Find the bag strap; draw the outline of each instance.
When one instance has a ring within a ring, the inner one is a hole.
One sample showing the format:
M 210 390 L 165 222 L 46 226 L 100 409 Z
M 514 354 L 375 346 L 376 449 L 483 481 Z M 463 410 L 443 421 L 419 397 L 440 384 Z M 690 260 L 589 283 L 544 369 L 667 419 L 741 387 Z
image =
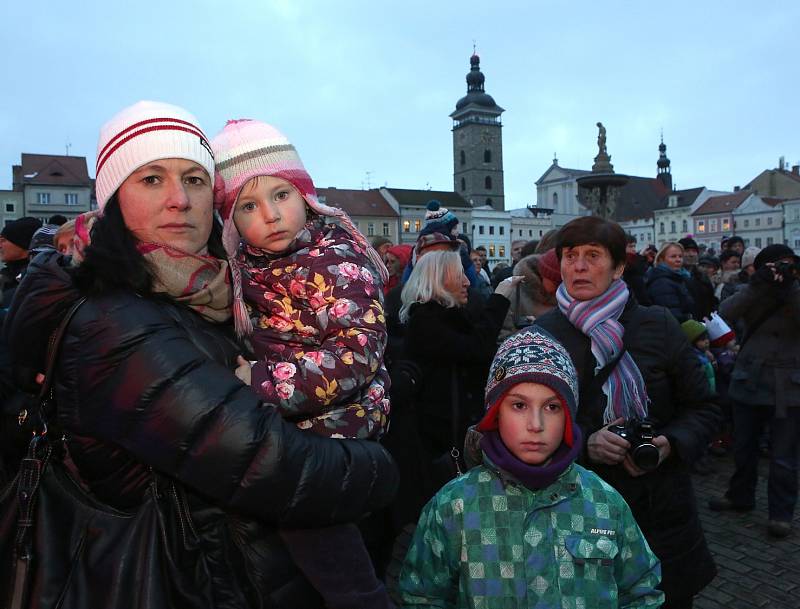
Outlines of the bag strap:
M 461 453 L 458 446 L 458 442 L 460 427 L 460 412 L 459 393 L 458 368 L 455 364 L 451 366 L 451 455 L 458 475 L 461 475 L 462 471 L 460 460 Z
M 39 394 L 39 406 L 42 429 L 34 434 L 29 446 L 26 457 L 22 460 L 17 480 L 17 491 L 16 495 L 18 507 L 17 524 L 14 547 L 14 579 L 9 606 L 13 609 L 22 609 L 27 606 L 30 590 L 32 564 L 35 559 L 32 540 L 32 533 L 35 522 L 35 511 L 41 479 L 52 453 L 52 445 L 46 439 L 47 430 L 46 405 L 52 398 L 53 375 L 58 352 L 65 332 L 74 315 L 86 299 L 81 297 L 68 311 L 49 340 L 45 376 Z
M 48 404 L 52 402 L 53 396 L 52 388 L 54 373 L 58 355 L 64 335 L 68 326 L 78 309 L 86 302 L 86 298 L 82 297 L 69 309 L 56 329 L 51 336 L 49 344 L 45 371 L 39 394 L 39 414 L 43 427 L 43 433 L 46 433 L 47 427 Z

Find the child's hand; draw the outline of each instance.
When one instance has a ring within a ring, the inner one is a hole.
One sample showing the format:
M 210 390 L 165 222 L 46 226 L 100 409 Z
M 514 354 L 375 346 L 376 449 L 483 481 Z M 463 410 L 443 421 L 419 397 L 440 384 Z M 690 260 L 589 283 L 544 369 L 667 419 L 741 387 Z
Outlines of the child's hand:
M 235 370 L 235 375 L 247 385 L 249 386 L 251 383 L 251 370 L 252 366 L 250 362 L 240 355 L 236 357 L 238 366 Z

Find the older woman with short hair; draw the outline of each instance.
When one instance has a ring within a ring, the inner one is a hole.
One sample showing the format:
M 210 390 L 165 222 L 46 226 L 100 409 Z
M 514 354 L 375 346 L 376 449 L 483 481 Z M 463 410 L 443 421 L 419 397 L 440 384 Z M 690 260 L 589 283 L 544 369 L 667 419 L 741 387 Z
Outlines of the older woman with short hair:
M 226 607 L 322 607 L 322 599 L 296 568 L 277 533 L 277 527 L 316 527 L 355 519 L 390 502 L 397 484 L 396 470 L 387 454 L 376 442 L 328 439 L 300 431 L 237 379 L 233 372 L 242 349 L 234 340 L 231 319 L 231 286 L 213 206 L 214 160 L 206 137 L 193 116 L 181 108 L 156 102 L 141 102 L 122 111 L 103 127 L 98 147 L 97 198 L 102 215 L 94 224 L 82 264 L 76 267 L 56 252 L 37 256 L 20 288 L 6 325 L 17 377 L 34 390 L 36 373 L 44 370 L 50 335 L 73 304 L 86 297 L 65 330 L 55 371 L 57 418 L 76 469 L 95 499 L 119 510 L 136 510 L 156 477 L 172 480 L 186 497 L 188 528 L 181 522 L 165 522 L 169 538 L 191 537 L 203 559 L 196 564 L 177 564 L 180 577 L 173 573 L 121 590 L 118 571 L 138 556 L 104 565 L 102 573 L 85 573 L 64 583 L 64 591 L 52 588 L 60 583 L 48 580 L 47 598 L 67 597 L 69 607 L 209 607 L 205 592 Z M 85 540 L 56 539 L 74 556 L 110 551 L 101 531 Z
M 577 369 L 580 391 L 577 419 L 586 439 L 581 463 L 601 476 L 624 496 L 655 554 L 662 560 L 663 585 L 668 609 L 691 607 L 693 596 L 711 581 L 717 572 L 698 518 L 689 467 L 702 453 L 716 427 L 719 413 L 701 368 L 675 318 L 660 306 L 644 307 L 636 304 L 621 278 L 626 264 L 626 236 L 618 224 L 595 217 L 576 218 L 561 229 L 556 246 L 563 282 L 557 292 L 558 307 L 535 321 L 565 345 Z M 654 461 L 648 464 L 634 458 L 629 450 L 638 442 L 625 440 L 608 427 L 648 419 L 654 426 Z
M 457 252 L 429 252 L 420 257 L 402 292 L 401 321 L 406 324 L 405 341 L 405 356 L 419 365 L 423 372 L 422 384 L 419 390 L 416 407 L 422 441 L 432 457 L 450 450 L 453 444 L 451 406 L 453 398 L 457 399 L 460 411 L 457 446 L 461 448 L 467 427 L 480 419 L 483 407 L 483 393 L 489 367 L 497 347 L 497 337 L 509 306 L 509 297 L 520 278 L 510 278 L 501 283 L 485 304 L 479 315 L 473 316 L 466 311 L 469 283 Z M 453 396 L 453 373 L 456 377 L 457 396 Z

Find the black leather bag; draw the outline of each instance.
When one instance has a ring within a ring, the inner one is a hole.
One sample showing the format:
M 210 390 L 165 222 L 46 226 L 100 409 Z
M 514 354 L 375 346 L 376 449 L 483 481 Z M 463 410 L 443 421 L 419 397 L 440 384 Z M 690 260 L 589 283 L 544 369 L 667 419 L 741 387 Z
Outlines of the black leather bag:
M 51 341 L 47 370 L 41 393 L 43 428 L 34 436 L 17 477 L 0 495 L 0 599 L 9 609 L 136 609 L 170 607 L 213 607 L 212 584 L 198 537 L 192 525 L 185 496 L 181 487 L 172 481 L 155 474 L 142 503 L 134 511 L 120 511 L 99 502 L 74 477 L 63 439 L 53 438 L 52 429 L 48 434 L 46 422 L 51 410 L 51 385 L 56 353 L 65 329 L 81 301 L 67 315 Z

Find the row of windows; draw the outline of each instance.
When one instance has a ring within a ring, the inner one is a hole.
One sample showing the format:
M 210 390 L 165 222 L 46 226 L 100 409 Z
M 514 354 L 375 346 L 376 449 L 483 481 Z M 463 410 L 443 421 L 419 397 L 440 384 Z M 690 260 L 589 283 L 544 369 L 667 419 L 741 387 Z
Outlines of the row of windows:
M 762 247 L 762 238 L 759 237 L 754 239 L 754 247 Z M 774 239 L 771 237 L 766 237 L 766 245 L 771 245 L 774 243 Z M 749 238 L 744 238 L 745 247 L 749 247 L 751 243 Z M 797 248 L 800 241 L 796 240 L 795 243 L 796 243 L 795 248 Z
M 367 224 L 367 236 L 371 237 L 375 235 L 375 224 L 371 222 Z M 390 225 L 388 222 L 384 222 L 382 228 L 382 236 L 390 236 Z M 359 221 L 355 221 L 355 226 L 360 229 Z M 407 224 L 407 220 L 404 224 Z M 416 222 L 419 224 L 419 221 Z
M 51 193 L 47 192 L 38 192 L 37 195 L 37 204 L 42 205 L 47 205 L 51 203 Z M 74 193 L 64 193 L 64 204 L 69 205 L 78 205 L 78 194 Z
M 534 233 L 533 229 L 528 229 L 528 237 L 533 238 L 533 233 Z M 518 229 L 518 235 L 519 237 L 523 237 L 523 229 Z M 541 237 L 543 236 L 543 230 L 539 228 L 538 232 L 538 236 Z M 513 235 L 513 229 L 512 231 L 512 237 Z
M 488 235 L 495 235 L 495 225 L 488 225 Z M 485 234 L 485 229 L 484 225 L 478 225 L 478 231 L 480 235 Z M 503 226 L 498 226 L 498 234 L 502 236 L 505 234 L 504 229 L 506 228 Z
M 505 245 L 501 245 L 496 248 L 494 244 L 487 245 L 488 258 L 494 258 L 496 251 L 500 258 L 504 258 L 506 255 Z
M 483 155 L 483 163 L 491 163 L 492 155 L 490 149 L 485 149 Z M 461 149 L 460 154 L 460 163 L 462 166 L 466 164 L 466 158 L 465 151 Z
M 686 219 L 682 220 L 682 232 L 684 233 L 688 232 L 688 223 Z M 676 221 L 670 221 L 670 232 L 675 234 L 676 230 Z M 665 234 L 665 223 L 661 222 L 659 226 L 659 234 Z
M 484 180 L 484 188 L 487 190 L 492 190 L 493 184 L 491 176 L 486 176 Z M 461 188 L 462 192 L 466 192 L 466 180 L 462 176 L 461 181 Z

